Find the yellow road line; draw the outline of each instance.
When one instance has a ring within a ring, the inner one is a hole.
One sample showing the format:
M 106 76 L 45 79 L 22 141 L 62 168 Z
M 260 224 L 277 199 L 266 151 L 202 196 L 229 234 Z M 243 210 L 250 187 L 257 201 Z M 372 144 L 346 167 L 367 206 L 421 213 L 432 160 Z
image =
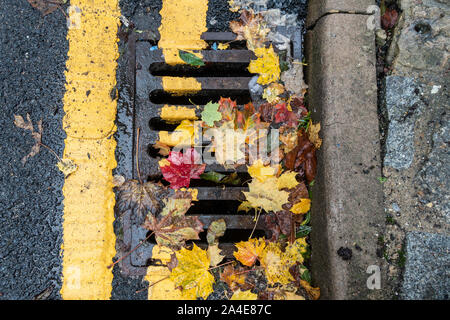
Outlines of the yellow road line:
M 118 0 L 71 0 L 70 16 L 72 23 L 67 36 L 69 43 L 66 77 L 66 92 L 64 98 L 64 112 L 63 127 L 66 133 L 64 157 L 74 160 L 78 167 L 77 171 L 66 178 L 63 189 L 64 200 L 63 245 L 63 283 L 61 294 L 63 299 L 110 299 L 112 286 L 112 271 L 107 268 L 115 254 L 115 237 L 113 229 L 115 196 L 113 192 L 112 171 L 116 166 L 115 153 L 116 142 L 112 136 L 116 129 L 114 123 L 117 105 L 111 98 L 111 93 L 116 83 L 116 70 L 118 54 L 116 33 L 120 15 Z
M 201 50 L 207 47 L 207 43 L 201 39 L 201 34 L 207 31 L 206 24 L 206 17 L 208 6 L 208 0 L 163 0 L 163 5 L 160 12 L 161 18 L 161 25 L 159 29 L 160 39 L 158 46 L 162 49 L 166 63 L 173 65 L 185 63 L 179 57 L 178 50 Z M 174 283 L 168 279 L 159 281 L 171 273 L 167 267 L 162 267 L 150 266 L 147 270 L 147 274 L 145 278 L 152 286 L 148 289 L 148 300 L 183 299 L 195 299 L 195 293 L 187 291 L 183 293 L 175 288 Z M 163 90 L 177 94 L 183 94 L 195 92 L 201 90 L 201 84 L 194 78 L 186 78 L 162 77 Z M 179 109 L 180 113 L 174 114 L 171 118 L 170 113 L 175 110 L 166 106 L 162 111 L 161 116 L 169 119 L 180 120 L 180 115 L 186 115 L 186 119 L 191 119 L 195 117 L 195 110 Z M 156 246 L 153 251 L 153 255 L 167 261 L 170 261 L 170 254 L 165 253 Z

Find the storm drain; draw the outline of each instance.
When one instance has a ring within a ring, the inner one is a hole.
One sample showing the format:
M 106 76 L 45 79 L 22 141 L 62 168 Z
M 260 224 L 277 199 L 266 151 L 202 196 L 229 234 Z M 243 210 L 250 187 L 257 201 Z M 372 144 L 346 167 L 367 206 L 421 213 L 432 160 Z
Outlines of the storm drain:
M 185 65 L 169 66 L 164 61 L 162 51 L 157 48 L 157 41 L 150 31 L 139 34 L 133 34 L 128 38 L 129 52 L 129 78 L 135 88 L 134 105 L 134 140 L 140 128 L 140 140 L 138 154 L 141 175 L 152 181 L 163 181 L 158 162 L 162 158 L 152 146 L 158 141 L 160 132 L 166 131 L 170 135 L 179 123 L 172 118 L 170 123 L 160 116 L 164 106 L 192 109 L 199 119 L 204 105 L 210 101 L 217 102 L 222 96 L 236 101 L 238 105 L 243 105 L 251 101 L 248 83 L 253 76 L 247 71 L 248 64 L 255 54 L 245 48 L 245 42 L 235 41 L 235 33 L 204 33 L 202 37 L 212 48 L 201 52 L 206 66 L 196 67 Z M 234 250 L 234 243 L 247 240 L 255 225 L 254 216 L 250 214 L 238 214 L 237 209 L 247 188 L 240 186 L 220 186 L 204 180 L 191 180 L 190 187 L 198 189 L 198 201 L 194 201 L 186 215 L 197 216 L 204 225 L 205 232 L 200 233 L 200 240 L 192 241 L 202 248 L 207 248 L 206 231 L 212 221 L 224 218 L 227 228 L 226 233 L 220 240 L 220 247 L 227 257 L 231 257 Z M 154 263 L 151 256 L 155 240 L 151 237 L 123 261 L 122 266 L 124 273 L 131 275 L 144 275 L 148 266 Z M 135 248 L 151 233 L 134 220 L 134 214 L 130 212 L 124 215 L 123 232 L 125 245 L 130 249 Z M 290 50 L 292 58 L 301 60 L 301 30 L 297 28 L 281 28 L 281 32 L 290 39 Z M 163 88 L 163 79 L 170 79 L 173 84 L 184 78 L 195 78 L 195 82 L 201 84 L 201 90 L 197 91 L 187 85 L 167 91 Z M 253 237 L 272 236 L 264 231 L 262 217 L 254 230 Z M 222 173 L 231 173 L 227 169 L 219 165 L 207 165 L 205 172 L 212 171 Z M 235 169 L 243 183 L 251 178 L 246 172 L 246 165 Z M 226 43 L 230 45 L 229 50 L 214 50 L 215 44 Z M 134 168 L 134 179 L 138 177 Z

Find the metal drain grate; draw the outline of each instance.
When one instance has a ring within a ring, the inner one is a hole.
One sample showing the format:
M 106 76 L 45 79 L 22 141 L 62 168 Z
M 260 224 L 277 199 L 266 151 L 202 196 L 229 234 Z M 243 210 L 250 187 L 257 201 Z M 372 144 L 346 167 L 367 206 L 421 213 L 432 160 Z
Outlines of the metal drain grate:
M 160 117 L 163 106 L 168 105 L 196 108 L 191 103 L 201 106 L 196 112 L 198 117 L 204 104 L 210 101 L 216 102 L 220 97 L 229 97 L 243 105 L 251 101 L 248 84 L 252 77 L 246 69 L 254 54 L 247 50 L 242 42 L 232 42 L 230 50 L 202 50 L 203 59 L 206 63 L 205 67 L 197 68 L 186 65 L 178 66 L 169 66 L 164 63 L 162 51 L 158 49 L 154 50 L 157 40 L 150 31 L 139 35 L 133 34 L 128 38 L 129 52 L 129 77 L 135 89 L 134 106 L 134 138 L 138 127 L 140 130 L 140 142 L 138 155 L 141 174 L 148 174 L 148 178 L 156 181 L 162 178 L 158 163 L 160 159 L 151 146 L 158 140 L 160 131 L 173 131 L 177 125 L 167 123 Z M 220 247 L 229 258 L 234 250 L 234 243 L 247 239 L 254 226 L 253 215 L 235 213 L 246 188 L 229 186 L 225 188 L 199 180 L 191 180 L 191 187 L 198 189 L 198 199 L 188 211 L 186 215 L 197 215 L 207 229 L 211 222 L 223 218 L 226 222 L 227 230 L 220 242 Z M 152 263 L 151 254 L 155 241 L 151 238 L 122 262 L 122 268 L 125 273 L 131 275 L 145 275 L 146 267 Z M 165 92 L 162 85 L 162 77 L 194 77 L 201 85 L 202 90 L 193 94 L 188 92 Z M 150 233 L 134 221 L 132 212 L 124 215 L 124 244 L 131 249 L 135 247 Z M 291 52 L 293 58 L 301 60 L 301 28 L 282 28 L 280 31 L 291 40 Z M 233 33 L 207 33 L 201 37 L 209 43 L 222 43 L 236 40 Z M 253 236 L 270 236 L 264 232 L 261 218 Z M 216 165 L 208 165 L 205 171 L 227 172 L 226 168 Z M 237 169 L 242 181 L 249 180 L 245 165 Z M 206 247 L 206 231 L 200 234 L 201 239 L 194 242 L 201 247 Z M 134 179 L 138 175 L 134 169 Z

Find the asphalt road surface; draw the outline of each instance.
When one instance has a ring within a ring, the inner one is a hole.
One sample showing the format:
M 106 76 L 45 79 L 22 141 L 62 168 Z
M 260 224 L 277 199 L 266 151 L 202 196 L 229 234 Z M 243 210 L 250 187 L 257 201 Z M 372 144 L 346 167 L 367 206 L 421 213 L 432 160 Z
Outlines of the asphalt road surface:
M 32 299 L 44 291 L 46 299 L 60 299 L 62 269 L 61 265 L 62 221 L 63 217 L 62 188 L 65 176 L 56 168 L 57 157 L 42 147 L 40 153 L 22 164 L 21 160 L 30 150 L 33 145 L 31 134 L 14 126 L 14 115 L 30 116 L 34 124 L 43 119 L 43 142 L 61 156 L 63 151 L 65 134 L 62 128 L 63 106 L 62 100 L 65 89 L 65 64 L 68 50 L 66 18 L 61 9 L 45 16 L 31 6 L 27 0 L 0 0 L 0 143 L 0 299 Z M 130 153 L 126 142 L 121 144 L 131 132 L 129 115 L 130 107 L 127 97 L 127 85 L 123 79 L 126 61 L 120 57 L 117 73 L 118 85 L 118 132 L 116 137 L 119 141 L 117 152 L 118 166 L 116 173 L 128 176 Z M 162 1 L 148 0 L 139 1 L 121 0 L 120 4 L 122 14 L 135 24 L 138 30 L 156 30 L 160 22 L 159 12 Z M 126 278 L 121 275 L 119 268 L 115 267 L 111 299 L 145 299 L 147 294 L 145 290 L 139 293 L 135 292 L 145 287 L 141 278 Z M 238 16 L 229 12 L 226 0 L 210 0 L 207 19 L 209 31 L 226 31 L 230 20 Z M 268 0 L 268 7 L 281 7 L 287 13 L 299 13 L 303 18 L 306 9 L 305 0 L 283 1 Z M 122 53 L 125 47 L 123 40 L 118 47 Z M 116 224 L 115 228 L 118 233 L 121 226 Z

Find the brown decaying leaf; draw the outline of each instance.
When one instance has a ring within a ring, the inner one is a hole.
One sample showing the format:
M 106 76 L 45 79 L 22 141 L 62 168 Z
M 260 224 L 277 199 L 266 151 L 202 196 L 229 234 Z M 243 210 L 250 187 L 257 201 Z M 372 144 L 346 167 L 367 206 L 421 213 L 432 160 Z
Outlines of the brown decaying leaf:
M 165 200 L 165 206 L 158 216 L 151 213 L 148 213 L 143 226 L 144 228 L 154 232 L 156 241 L 159 245 L 177 249 L 181 248 L 185 243 L 186 240 L 199 240 L 199 233 L 203 231 L 203 225 L 198 217 L 190 216 L 186 217 L 185 214 L 191 205 L 192 195 L 189 191 L 176 191 L 175 194 Z
M 166 144 L 162 143 L 159 141 L 158 141 L 152 146 L 156 149 L 159 149 L 158 153 L 162 156 L 168 156 L 170 152 L 170 147 Z
M 43 130 L 42 125 L 42 119 L 37 122 L 38 131 L 35 131 L 31 120 L 29 114 L 27 114 L 27 121 L 24 120 L 22 116 L 18 115 L 14 115 L 15 118 L 14 123 L 17 127 L 25 130 L 30 131 L 35 143 L 32 148 L 29 154 L 22 158 L 22 164 L 25 164 L 28 159 L 34 156 L 39 153 L 42 140 L 42 134 Z
M 243 10 L 240 17 L 241 22 L 235 21 L 230 22 L 230 28 L 233 32 L 237 34 L 236 40 L 246 40 L 248 49 L 252 51 L 263 46 L 267 35 L 270 29 L 265 27 L 265 22 L 263 16 L 259 14 L 255 14 L 251 11 Z
M 156 213 L 160 208 L 160 196 L 165 193 L 165 189 L 162 185 L 152 182 L 148 182 L 142 183 L 136 180 L 128 180 L 118 187 L 118 209 L 122 212 L 129 210 L 136 209 L 139 218 L 143 218 L 147 212 Z
M 383 28 L 383 29 L 387 30 L 393 28 L 397 22 L 398 20 L 398 12 L 394 9 L 386 9 L 386 10 L 382 17 L 381 18 L 381 24 Z
M 316 173 L 317 162 L 316 153 L 316 149 L 314 145 L 310 142 L 306 133 L 301 129 L 298 133 L 298 137 L 297 146 L 290 152 L 286 155 L 285 160 L 285 165 L 287 169 L 292 170 L 299 172 L 302 170 L 304 171 L 307 182 L 309 183 L 313 181 L 315 177 Z
M 62 4 L 66 3 L 66 0 L 27 0 L 33 8 L 38 9 L 41 13 L 44 16 L 49 14 L 53 12 L 59 8 Z
M 240 267 L 236 267 L 236 268 L 231 265 L 226 265 L 228 266 L 225 266 L 222 273 L 220 273 L 220 279 L 226 283 L 232 291 L 235 291 L 239 289 L 248 289 L 248 286 L 246 284 L 246 277 L 247 273 L 245 268 Z

